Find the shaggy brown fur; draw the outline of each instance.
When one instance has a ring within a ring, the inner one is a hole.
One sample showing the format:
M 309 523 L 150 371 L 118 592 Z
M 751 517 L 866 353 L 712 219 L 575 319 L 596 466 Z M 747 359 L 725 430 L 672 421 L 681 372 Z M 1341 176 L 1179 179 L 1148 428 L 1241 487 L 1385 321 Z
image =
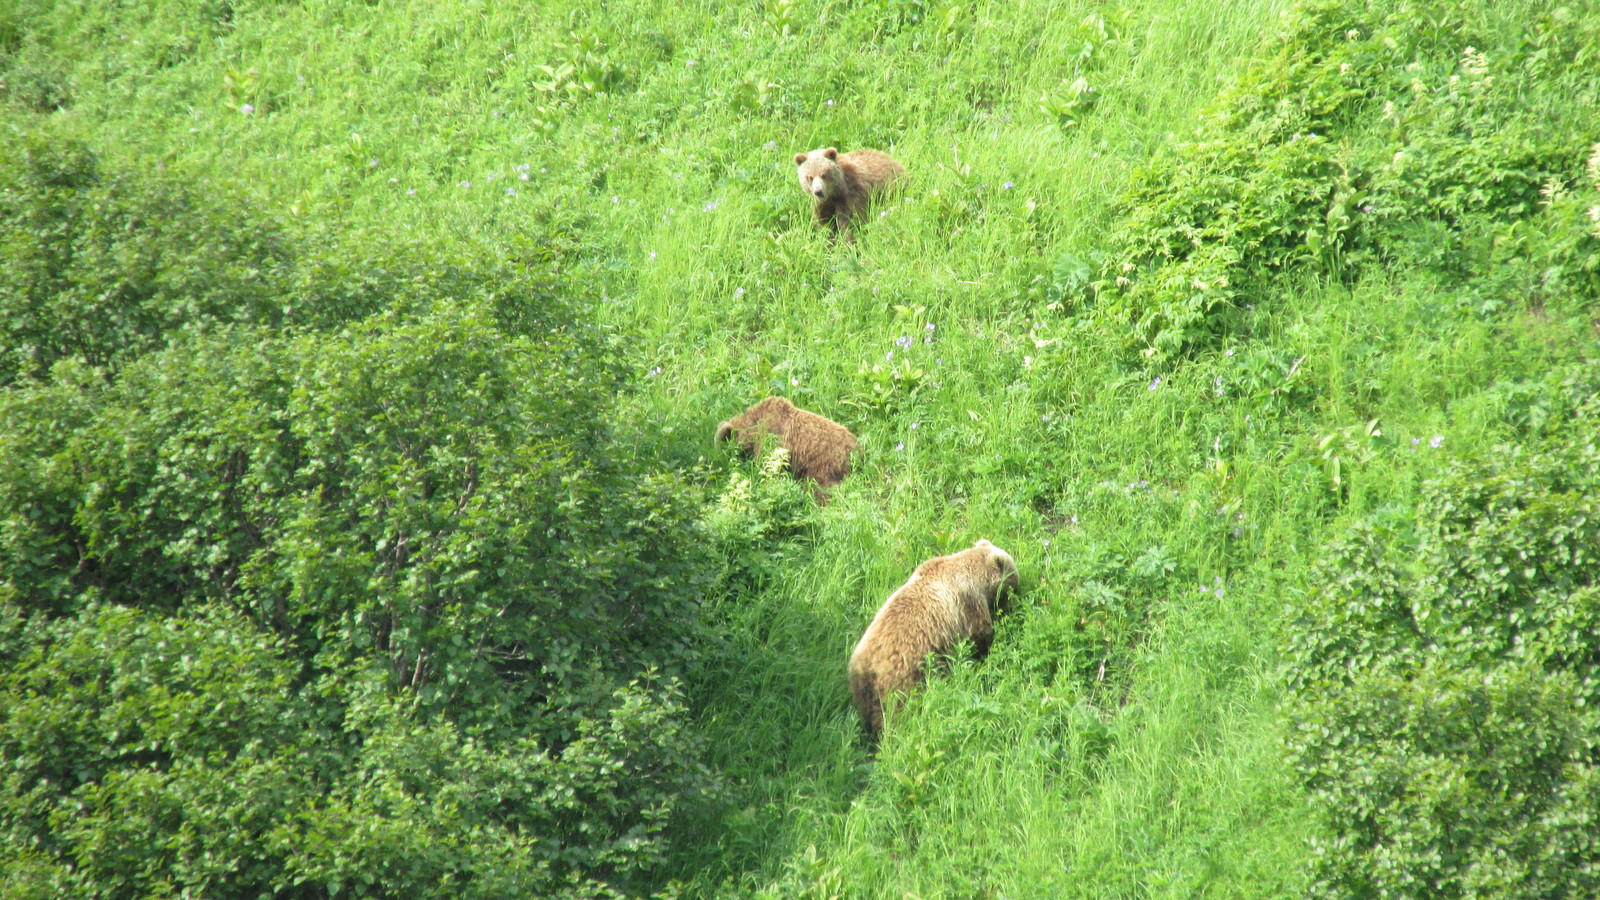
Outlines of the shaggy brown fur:
M 848 229 L 852 220 L 866 209 L 871 198 L 904 174 L 903 166 L 886 154 L 875 150 L 863 149 L 840 155 L 836 148 L 829 147 L 805 153 L 796 153 L 795 160 L 801 187 L 815 197 L 815 216 L 818 221 L 830 225 L 834 235 L 844 234 L 847 239 L 854 240 Z
M 923 679 L 929 654 L 945 655 L 962 639 L 972 639 L 978 659 L 987 654 L 993 637 L 993 611 L 1019 587 L 1018 570 L 1011 556 L 986 540 L 979 540 L 969 549 L 923 561 L 914 571 L 909 580 L 888 598 L 862 636 L 848 663 L 850 688 L 869 740 L 875 744 L 882 730 L 886 698 L 889 694 L 911 689 Z
M 850 473 L 850 456 L 859 446 L 849 430 L 825 417 L 795 407 L 787 398 L 776 396 L 766 398 L 732 419 L 719 423 L 715 439 L 720 443 L 736 436 L 741 450 L 748 457 L 759 451 L 762 434 L 772 434 L 789 453 L 788 468 L 797 478 L 814 480 L 819 502 L 826 503 L 827 491 L 842 481 Z

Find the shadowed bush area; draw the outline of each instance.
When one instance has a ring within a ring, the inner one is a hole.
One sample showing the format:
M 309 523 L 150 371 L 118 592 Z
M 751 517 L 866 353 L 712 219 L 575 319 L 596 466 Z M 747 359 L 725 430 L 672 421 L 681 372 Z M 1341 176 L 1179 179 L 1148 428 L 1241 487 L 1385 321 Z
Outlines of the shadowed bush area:
M 563 325 L 568 312 L 543 300 L 553 289 L 563 237 L 552 231 L 542 243 L 520 242 L 500 252 L 477 255 L 451 241 L 403 236 L 383 227 L 296 223 L 294 228 L 229 186 L 170 174 L 165 167 L 106 165 L 80 141 L 45 128 L 0 132 L 0 249 L 8 263 L 0 272 L 0 384 L 45 373 L 58 359 L 71 358 L 112 373 L 129 360 L 189 335 L 233 325 L 259 326 L 277 331 L 323 330 L 385 310 L 400 312 L 424 308 L 439 296 L 479 302 L 507 328 L 520 332 Z
M 180 271 L 208 280 L 204 304 L 173 309 L 204 294 L 184 280 L 86 312 L 61 282 L 32 293 L 118 328 L 57 347 L 47 375 L 23 374 L 0 399 L 0 597 L 6 610 L 0 752 L 8 762 L 3 808 L 8 895 L 148 896 L 179 892 L 320 897 L 352 891 L 397 896 L 604 896 L 657 867 L 672 824 L 713 791 L 678 685 L 710 638 L 698 613 L 708 559 L 696 546 L 693 494 L 673 478 L 643 473 L 607 417 L 626 378 L 608 341 L 537 279 L 497 281 L 495 266 L 424 276 L 425 259 L 385 273 L 344 243 L 284 267 L 270 296 L 189 254 L 191 234 L 111 204 L 68 204 L 74 254 L 84 233 L 112 232 L 140 248 L 129 268 L 40 265 L 40 277 L 126 282 L 129 271 Z M 321 313 L 297 329 L 255 321 L 250 309 L 302 300 Z M 54 306 L 36 308 L 41 336 L 69 330 Z M 286 297 L 283 285 L 315 284 L 314 296 Z M 226 205 L 210 206 L 216 221 L 239 221 Z M 56 210 L 62 198 L 44 191 L 37 208 Z M 115 199 L 140 180 L 107 186 Z M 356 319 L 368 302 L 384 311 Z
M 1399 509 L 1355 527 L 1328 551 L 1287 637 L 1291 761 L 1330 830 L 1317 842 L 1315 895 L 1327 897 L 1583 897 L 1600 890 L 1593 834 L 1600 817 L 1597 663 L 1600 651 L 1600 453 L 1594 439 L 1600 415 L 1592 369 L 1551 397 L 1563 408 L 1560 435 L 1537 453 L 1509 446 L 1454 465 L 1422 492 L 1415 526 Z

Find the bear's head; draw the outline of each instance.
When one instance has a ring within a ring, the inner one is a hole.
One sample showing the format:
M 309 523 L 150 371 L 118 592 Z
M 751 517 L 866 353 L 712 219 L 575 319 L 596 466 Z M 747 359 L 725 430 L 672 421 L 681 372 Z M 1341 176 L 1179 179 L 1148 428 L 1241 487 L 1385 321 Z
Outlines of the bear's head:
M 826 199 L 830 194 L 839 169 L 837 148 L 829 147 L 805 153 L 796 153 L 795 162 L 798 168 L 797 175 L 803 190 L 819 198 Z
M 994 590 L 997 605 L 1009 600 L 1020 588 L 1020 578 L 1018 569 L 1011 555 L 986 539 L 978 539 L 966 553 L 976 552 L 982 560 L 988 585 Z

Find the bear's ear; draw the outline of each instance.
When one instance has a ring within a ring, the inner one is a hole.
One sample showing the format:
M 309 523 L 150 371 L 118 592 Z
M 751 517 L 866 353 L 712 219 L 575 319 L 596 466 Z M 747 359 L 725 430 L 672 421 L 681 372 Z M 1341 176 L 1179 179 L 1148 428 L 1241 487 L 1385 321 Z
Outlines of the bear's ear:
M 720 423 L 716 432 L 715 441 L 718 443 L 723 443 L 731 436 L 732 426 L 730 422 L 726 421 Z
M 837 149 L 833 147 L 828 147 L 823 150 L 823 155 L 830 160 L 836 160 L 838 153 Z
M 795 164 L 800 165 L 806 161 L 808 155 L 805 153 L 797 153 L 794 158 Z

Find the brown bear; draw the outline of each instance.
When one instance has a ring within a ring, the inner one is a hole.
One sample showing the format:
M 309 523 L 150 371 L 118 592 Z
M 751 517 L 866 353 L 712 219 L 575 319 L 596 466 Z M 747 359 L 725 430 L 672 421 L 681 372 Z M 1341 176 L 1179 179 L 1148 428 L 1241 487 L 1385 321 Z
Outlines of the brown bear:
M 852 653 L 848 667 L 850 689 L 870 743 L 876 744 L 881 733 L 888 694 L 911 689 L 923 679 L 929 654 L 944 655 L 963 639 L 972 640 L 977 658 L 987 655 L 993 636 L 993 614 L 1020 586 L 1018 570 L 1010 554 L 981 538 L 969 549 L 923 561 L 907 582 L 894 592 L 880 608 Z
M 734 418 L 720 423 L 716 432 L 716 442 L 721 443 L 737 435 L 740 450 L 748 457 L 759 451 L 762 434 L 772 434 L 789 455 L 788 468 L 795 477 L 815 481 L 818 502 L 826 504 L 828 490 L 840 483 L 850 473 L 850 456 L 859 446 L 850 430 L 827 418 L 795 407 L 786 397 L 774 396 L 762 400 Z
M 866 209 L 872 196 L 879 193 L 904 174 L 904 168 L 887 154 L 872 149 L 861 149 L 840 155 L 836 148 L 829 147 L 795 155 L 799 181 L 803 189 L 815 197 L 815 216 L 818 221 L 830 225 L 835 238 L 841 233 L 853 241 L 849 228 L 851 221 Z

